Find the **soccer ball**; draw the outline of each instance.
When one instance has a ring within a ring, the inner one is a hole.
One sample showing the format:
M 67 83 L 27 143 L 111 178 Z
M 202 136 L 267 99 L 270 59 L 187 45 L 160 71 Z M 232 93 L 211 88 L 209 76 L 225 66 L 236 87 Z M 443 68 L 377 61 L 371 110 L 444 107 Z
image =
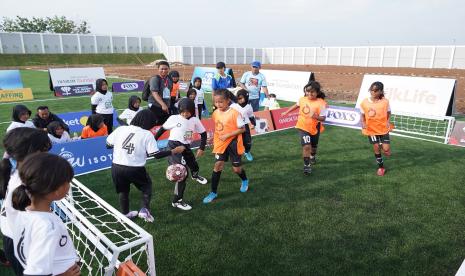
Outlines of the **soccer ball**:
M 168 167 L 166 171 L 166 177 L 169 181 L 176 182 L 182 181 L 182 180 L 186 178 L 187 174 L 187 172 L 186 167 L 180 164 L 173 164 L 169 166 Z

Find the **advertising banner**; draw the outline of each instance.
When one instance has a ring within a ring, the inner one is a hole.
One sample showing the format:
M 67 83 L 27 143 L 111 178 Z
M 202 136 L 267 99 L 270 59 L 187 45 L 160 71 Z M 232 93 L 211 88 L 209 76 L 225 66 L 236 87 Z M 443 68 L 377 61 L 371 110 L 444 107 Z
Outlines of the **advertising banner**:
M 18 70 L 0 70 L 0 90 L 7 90 L 14 89 L 23 88 L 23 84 L 21 78 L 20 71 Z
M 280 115 L 288 109 L 289 108 L 280 108 L 282 109 L 270 110 L 273 121 L 275 130 L 276 129 L 277 130 L 283 129 L 290 128 L 295 126 L 297 122 L 299 110 L 297 109 L 291 112 L 285 116 Z
M 202 88 L 203 88 L 205 92 L 211 92 L 212 90 L 212 80 L 217 72 L 217 69 L 213 67 L 195 67 L 191 80 L 192 83 L 196 77 L 200 77 L 202 80 Z M 228 68 L 227 67 L 225 71 L 227 75 L 228 74 L 231 74 L 232 70 L 232 69 Z
M 310 80 L 314 80 L 314 75 L 312 72 L 296 71 L 272 70 L 260 70 L 261 73 L 265 75 L 266 80 L 269 93 L 273 93 L 276 94 L 278 100 L 283 100 L 288 101 L 297 102 L 299 98 L 303 96 L 303 88 Z
M 450 136 L 449 143 L 449 144 L 454 145 L 461 146 L 465 147 L 465 121 L 456 121 L 455 124 L 454 128 Z
M 65 113 L 57 114 L 57 116 L 63 120 L 69 127 L 70 131 L 70 134 L 72 137 L 74 132 L 81 133 L 83 128 L 86 126 L 87 120 L 90 115 L 91 115 L 91 111 L 87 111 L 82 111 Z M 114 128 L 118 126 L 119 125 L 116 119 L 118 115 L 118 114 L 115 109 L 113 115 L 113 124 Z
M 360 108 L 361 101 L 370 96 L 369 88 L 372 83 L 376 81 L 381 81 L 384 85 L 385 98 L 389 99 L 391 110 L 393 114 L 414 114 L 430 116 L 440 116 L 451 115 L 453 111 L 453 102 L 456 79 L 397 76 L 379 75 L 365 75 L 361 86 L 356 105 L 356 108 Z
M 269 132 L 274 131 L 273 119 L 272 118 L 270 111 L 266 110 L 267 111 L 262 111 L 254 112 L 255 117 L 256 121 L 256 125 L 254 129 L 251 129 L 251 135 L 261 134 Z
M 112 92 L 125 92 L 142 91 L 144 87 L 144 81 L 134 81 L 130 82 L 116 82 L 112 83 Z
M 19 88 L 21 89 L 16 89 L 0 90 L 0 102 L 12 102 L 28 100 L 32 100 L 33 96 L 31 88 Z
M 361 114 L 359 110 L 351 107 L 332 106 L 328 106 L 326 114 L 326 119 L 324 123 L 326 125 L 333 125 L 360 129 L 362 125 L 361 124 Z
M 50 91 L 56 91 L 56 87 L 62 87 L 79 86 L 92 85 L 92 89 L 95 90 L 95 84 L 97 79 L 101 78 L 105 79 L 105 75 L 104 71 L 102 67 L 93 67 L 89 68 L 49 68 L 50 84 Z
M 94 89 L 92 85 L 88 84 L 84 85 L 79 85 L 59 86 L 55 87 L 55 96 L 59 97 L 78 96 L 89 95 L 94 92 Z

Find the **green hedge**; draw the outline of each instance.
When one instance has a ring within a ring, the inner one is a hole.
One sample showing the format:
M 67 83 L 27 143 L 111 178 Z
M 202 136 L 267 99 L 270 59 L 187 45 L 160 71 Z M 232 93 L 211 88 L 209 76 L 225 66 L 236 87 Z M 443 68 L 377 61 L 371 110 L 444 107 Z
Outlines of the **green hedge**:
M 166 58 L 163 54 L 155 53 L 157 54 L 0 54 L 0 66 L 28 66 L 47 65 L 80 64 L 147 64 L 155 60 Z

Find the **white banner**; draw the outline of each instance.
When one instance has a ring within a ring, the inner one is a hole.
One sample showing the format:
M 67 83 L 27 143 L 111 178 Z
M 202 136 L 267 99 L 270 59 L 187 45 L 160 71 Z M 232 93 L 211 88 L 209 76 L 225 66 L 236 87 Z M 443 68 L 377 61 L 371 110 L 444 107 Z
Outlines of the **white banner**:
M 73 86 L 86 85 L 91 84 L 95 90 L 96 80 L 100 78 L 105 79 L 105 75 L 103 67 L 92 67 L 90 68 L 54 68 L 49 69 L 49 72 L 52 84 L 52 88 L 66 86 Z
M 312 75 L 312 72 L 294 71 L 272 70 L 260 70 L 261 73 L 265 75 L 266 80 L 269 93 L 273 93 L 277 95 L 277 99 L 282 100 L 288 101 L 297 102 L 300 97 L 304 96 L 303 88 L 309 81 Z
M 445 116 L 449 106 L 450 101 L 453 95 L 456 79 L 434 78 L 398 76 L 374 75 L 364 75 L 364 77 L 357 100 L 356 108 L 360 108 L 361 101 L 370 96 L 369 88 L 372 83 L 376 81 L 381 81 L 384 85 L 385 97 L 389 99 L 391 110 L 393 114 L 400 113 L 408 113 L 433 116 Z

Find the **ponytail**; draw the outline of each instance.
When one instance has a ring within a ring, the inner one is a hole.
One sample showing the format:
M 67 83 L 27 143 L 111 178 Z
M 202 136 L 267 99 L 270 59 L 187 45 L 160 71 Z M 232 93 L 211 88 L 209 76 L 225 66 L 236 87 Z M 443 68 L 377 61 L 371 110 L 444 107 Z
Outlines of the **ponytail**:
M 12 204 L 14 209 L 21 211 L 25 211 L 25 208 L 31 204 L 31 201 L 27 191 L 27 189 L 25 185 L 20 185 L 20 186 L 16 188 L 13 192 L 12 197 Z
M 6 192 L 10 178 L 12 166 L 9 160 L 10 159 L 4 158 L 0 163 L 0 199 L 4 199 L 6 194 Z

